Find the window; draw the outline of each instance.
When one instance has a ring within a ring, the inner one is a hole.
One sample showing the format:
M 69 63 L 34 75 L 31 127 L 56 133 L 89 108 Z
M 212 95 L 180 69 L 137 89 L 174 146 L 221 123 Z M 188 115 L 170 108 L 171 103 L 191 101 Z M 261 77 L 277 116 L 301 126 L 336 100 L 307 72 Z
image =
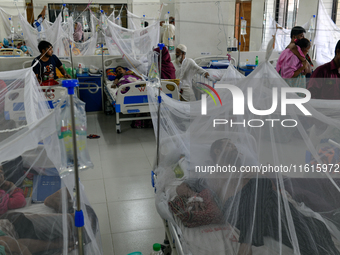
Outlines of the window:
M 299 0 L 277 0 L 276 3 L 275 18 L 276 22 L 280 24 L 283 28 L 290 29 L 294 27 L 296 23 L 297 12 L 298 8 Z
M 122 25 L 122 26 L 127 28 L 127 13 L 125 8 L 122 8 L 122 4 L 100 4 L 90 5 L 91 12 L 88 9 L 84 12 L 83 12 L 87 6 L 87 4 L 66 4 L 66 6 L 69 10 L 70 15 L 73 15 L 74 18 L 79 18 L 74 22 L 78 22 L 82 23 L 82 17 L 79 17 L 80 14 L 85 16 L 86 17 L 89 24 L 89 28 L 88 32 L 92 32 L 91 29 L 91 24 L 90 13 L 92 12 L 98 19 L 100 16 L 100 9 L 104 10 L 107 16 L 112 15 L 110 14 L 114 11 L 116 17 L 119 13 L 121 9 L 122 9 L 121 15 Z M 56 18 L 59 14 L 61 10 L 62 4 L 48 4 L 49 16 L 50 22 L 54 22 Z

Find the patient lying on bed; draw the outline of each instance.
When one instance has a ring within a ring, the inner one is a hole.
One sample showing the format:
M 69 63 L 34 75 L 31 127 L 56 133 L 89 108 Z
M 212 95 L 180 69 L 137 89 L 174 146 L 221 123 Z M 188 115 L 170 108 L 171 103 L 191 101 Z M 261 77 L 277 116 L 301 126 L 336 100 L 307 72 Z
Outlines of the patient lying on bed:
M 143 79 L 134 73 L 135 72 L 130 71 L 126 71 L 123 67 L 119 66 L 117 67 L 116 68 L 116 72 L 117 76 L 115 80 L 114 79 L 114 84 L 110 87 L 113 88 L 119 87 L 126 84 L 135 82 L 140 81 Z M 121 91 L 122 94 L 126 93 L 129 89 L 129 87 L 127 87 Z
M 209 209 L 207 208 L 208 202 L 200 196 L 204 191 L 209 190 L 213 199 L 216 203 L 225 221 L 239 230 L 239 239 L 240 247 L 237 255 L 252 255 L 252 250 L 251 246 L 264 246 L 264 237 L 270 237 L 277 241 L 281 239 L 281 243 L 293 249 L 292 240 L 297 239 L 301 255 L 322 254 L 340 254 L 333 243 L 331 235 L 324 223 L 314 218 L 303 215 L 293 204 L 288 201 L 283 201 L 273 182 L 267 178 L 251 178 L 251 176 L 230 176 L 202 179 L 190 179 L 183 182 L 176 190 L 178 197 L 182 197 L 187 204 L 187 209 L 192 218 L 195 217 L 196 212 L 203 212 L 206 210 L 212 211 L 209 200 Z M 223 139 L 215 141 L 211 146 L 210 151 L 211 157 L 215 164 L 222 166 L 235 166 L 239 169 L 241 166 L 240 154 L 237 147 L 228 139 Z M 214 214 L 219 215 L 214 208 Z M 290 235 L 295 232 L 296 237 Z M 293 226 L 296 230 L 291 230 Z M 286 211 L 290 212 L 289 216 Z

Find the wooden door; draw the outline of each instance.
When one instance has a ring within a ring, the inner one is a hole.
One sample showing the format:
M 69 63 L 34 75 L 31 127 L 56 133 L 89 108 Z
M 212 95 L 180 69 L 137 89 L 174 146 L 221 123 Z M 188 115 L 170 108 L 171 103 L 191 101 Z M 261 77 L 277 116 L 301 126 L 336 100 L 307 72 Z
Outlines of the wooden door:
M 34 18 L 33 5 L 32 0 L 29 2 L 26 1 L 26 11 L 27 19 L 28 23 L 32 24 L 34 20 Z
M 240 43 L 241 41 L 240 50 L 241 51 L 249 51 L 250 34 L 251 18 L 251 1 L 238 1 L 236 2 L 235 15 L 235 36 Z M 240 38 L 240 35 L 241 17 L 247 21 L 247 28 L 246 30 L 247 34 L 243 36 L 243 34 Z

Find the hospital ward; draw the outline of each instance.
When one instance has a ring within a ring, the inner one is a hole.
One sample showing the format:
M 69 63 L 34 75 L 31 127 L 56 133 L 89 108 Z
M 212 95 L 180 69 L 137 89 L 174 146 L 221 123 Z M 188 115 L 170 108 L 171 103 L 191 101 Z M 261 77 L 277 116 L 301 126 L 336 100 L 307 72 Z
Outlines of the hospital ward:
M 0 0 L 0 255 L 340 255 L 340 0 Z

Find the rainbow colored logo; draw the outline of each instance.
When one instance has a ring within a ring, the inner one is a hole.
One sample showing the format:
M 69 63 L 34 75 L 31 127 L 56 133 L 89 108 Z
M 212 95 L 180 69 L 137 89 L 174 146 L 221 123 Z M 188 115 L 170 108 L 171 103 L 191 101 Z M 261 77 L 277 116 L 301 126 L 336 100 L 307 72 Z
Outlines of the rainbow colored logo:
M 220 97 L 216 90 L 212 87 L 209 85 L 204 83 L 198 82 L 200 84 L 208 88 L 213 92 L 214 92 L 217 97 L 218 98 L 221 105 L 222 107 L 222 102 Z M 209 95 L 213 100 L 215 104 L 216 106 L 217 104 L 217 103 L 213 95 L 208 89 L 197 87 L 199 89 L 203 91 Z

